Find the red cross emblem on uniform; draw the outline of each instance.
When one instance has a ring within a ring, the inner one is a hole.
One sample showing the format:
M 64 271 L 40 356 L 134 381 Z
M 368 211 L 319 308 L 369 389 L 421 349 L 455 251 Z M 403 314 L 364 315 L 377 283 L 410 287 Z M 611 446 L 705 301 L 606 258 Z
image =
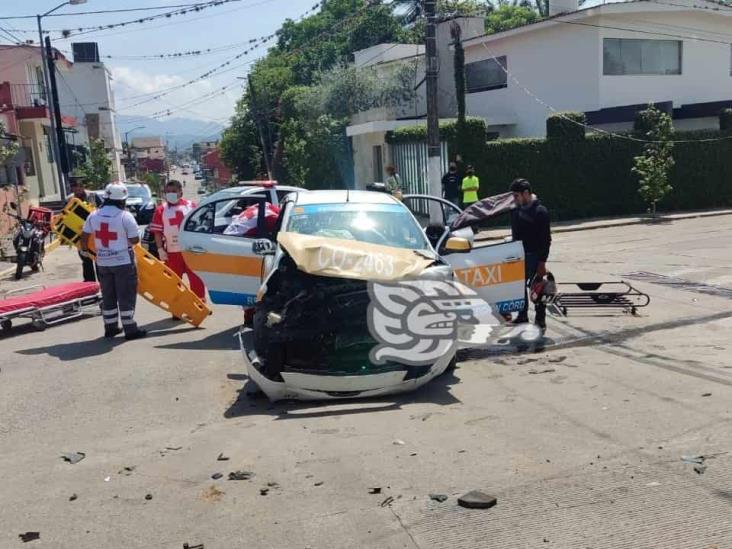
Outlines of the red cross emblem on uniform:
M 181 210 L 177 210 L 174 216 L 169 217 L 168 220 L 170 225 L 172 226 L 176 226 L 180 228 L 180 226 L 184 218 L 184 214 Z
M 104 222 L 100 224 L 100 230 L 95 231 L 95 237 L 101 241 L 103 247 L 109 247 L 110 242 L 118 240 L 118 233 L 113 231 L 109 231 L 109 224 Z

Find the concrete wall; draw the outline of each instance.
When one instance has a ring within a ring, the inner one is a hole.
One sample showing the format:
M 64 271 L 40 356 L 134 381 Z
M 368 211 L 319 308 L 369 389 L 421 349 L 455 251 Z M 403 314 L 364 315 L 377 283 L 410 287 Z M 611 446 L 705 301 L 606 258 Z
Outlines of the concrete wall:
M 731 50 L 729 42 L 732 35 L 732 18 L 719 13 L 700 10 L 680 11 L 670 7 L 671 11 L 635 12 L 602 16 L 597 19 L 600 25 L 679 35 L 698 35 L 703 38 L 728 43 L 717 43 L 604 28 L 598 30 L 597 64 L 602 68 L 602 38 L 643 38 L 671 40 L 683 40 L 682 53 L 682 75 L 603 75 L 600 71 L 600 102 L 603 107 L 609 107 L 652 102 L 673 101 L 676 108 L 688 103 L 707 102 L 732 99 L 732 77 L 730 73 Z M 700 32 L 687 29 L 700 29 Z
M 73 114 L 81 125 L 86 125 L 87 114 L 99 114 L 99 135 L 104 140 L 109 156 L 112 161 L 113 179 L 120 179 L 122 146 L 114 112 L 115 105 L 113 93 L 111 87 L 111 75 L 103 63 L 77 62 L 72 65 L 67 74 L 58 81 L 61 108 L 64 113 Z
M 385 142 L 385 132 L 373 132 L 354 136 L 352 140 L 354 167 L 355 189 L 365 189 L 367 185 L 376 181 L 384 182 L 387 176 L 384 172 L 377 178 L 373 172 L 373 146 L 382 146 L 382 159 L 384 168 L 388 165 L 390 161 L 388 157 L 388 147 Z
M 482 45 L 478 43 L 466 45 L 466 63 L 506 54 L 509 74 L 508 88 L 467 94 L 468 115 L 483 117 L 492 131 L 499 131 L 502 137 L 545 136 L 545 120 L 552 112 L 551 107 L 560 111 L 591 111 L 612 107 L 653 102 L 673 101 L 675 108 L 690 103 L 732 100 L 732 78 L 730 74 L 730 51 L 729 38 L 732 25 L 732 11 L 714 11 L 640 2 L 602 6 L 587 13 L 587 17 L 574 19 L 578 24 L 549 23 L 531 26 L 530 30 L 510 31 Z M 675 39 L 669 35 L 696 35 L 723 44 L 683 38 L 682 75 L 639 75 L 603 76 L 603 38 L 644 38 Z M 680 128 L 718 128 L 717 122 L 711 118 L 693 121 L 679 120 L 676 125 Z
M 59 187 L 57 183 L 56 164 L 48 162 L 48 145 L 43 131 L 45 126 L 47 132 L 51 131 L 50 127 L 45 120 L 22 120 L 19 125 L 23 139 L 23 145 L 29 147 L 32 152 L 35 170 L 35 176 L 25 176 L 25 181 L 29 191 L 29 198 L 38 198 L 42 200 L 55 200 L 60 199 Z
M 556 109 L 589 111 L 599 109 L 599 67 L 597 63 L 597 29 L 590 27 L 556 25 L 492 41 L 485 46 L 478 44 L 465 48 L 466 63 L 502 56 L 507 56 L 507 68 L 510 74 L 506 88 L 466 94 L 467 115 L 483 117 L 489 127 L 498 126 L 502 137 L 531 136 L 545 136 L 545 121 L 551 111 L 534 98 L 531 93 Z

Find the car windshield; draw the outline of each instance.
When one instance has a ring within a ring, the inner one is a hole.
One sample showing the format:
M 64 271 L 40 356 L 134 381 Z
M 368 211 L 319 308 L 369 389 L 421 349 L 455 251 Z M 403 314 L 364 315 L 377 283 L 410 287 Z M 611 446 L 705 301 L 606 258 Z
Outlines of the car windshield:
M 392 247 L 423 250 L 430 248 L 423 232 L 404 206 L 397 204 L 374 204 L 351 203 L 347 204 L 330 204 L 295 206 L 288 222 L 287 230 L 299 234 L 351 240 Z
M 146 187 L 139 186 L 128 186 L 129 197 L 134 198 L 140 198 L 147 199 L 151 197 Z

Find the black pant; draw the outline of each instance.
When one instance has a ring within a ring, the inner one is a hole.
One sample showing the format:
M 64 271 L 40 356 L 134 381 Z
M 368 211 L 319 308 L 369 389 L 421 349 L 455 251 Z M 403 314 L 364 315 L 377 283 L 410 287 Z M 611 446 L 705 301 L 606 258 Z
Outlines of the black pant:
M 94 261 L 91 259 L 80 254 L 79 255 L 82 262 L 83 276 L 83 280 L 86 282 L 93 282 L 97 281 L 97 275 Z
M 525 289 L 525 302 L 524 307 L 519 313 L 518 319 L 527 322 L 528 318 L 529 301 L 528 288 L 532 283 L 536 274 L 540 260 L 539 255 L 531 253 L 526 253 L 525 258 L 525 276 L 526 280 Z M 537 303 L 535 306 L 535 323 L 545 324 L 546 312 L 546 305 L 542 303 Z
M 102 295 L 102 313 L 106 332 L 117 327 L 119 318 L 126 335 L 133 334 L 139 330 L 134 319 L 134 315 L 136 303 L 138 278 L 135 262 L 129 264 L 115 267 L 106 267 L 100 266 L 98 270 Z

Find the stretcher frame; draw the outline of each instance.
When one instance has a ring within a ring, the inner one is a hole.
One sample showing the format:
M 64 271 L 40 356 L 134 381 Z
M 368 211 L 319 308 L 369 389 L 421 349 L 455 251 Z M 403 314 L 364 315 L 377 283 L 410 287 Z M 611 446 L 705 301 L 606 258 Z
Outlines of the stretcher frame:
M 0 313 L 0 327 L 3 332 L 8 332 L 12 327 L 13 320 L 22 319 L 31 320 L 31 324 L 37 331 L 42 331 L 51 326 L 84 316 L 95 316 L 101 314 L 101 293 L 99 289 L 94 295 L 80 297 L 41 307 L 31 306 L 5 313 Z M 15 294 L 21 294 L 33 289 L 43 290 L 47 288 L 41 284 L 9 291 L 3 297 Z
M 625 281 L 620 281 L 590 282 L 567 282 L 557 283 L 557 292 L 546 305 L 550 313 L 556 316 L 567 317 L 570 311 L 574 309 L 589 311 L 599 311 L 611 309 L 617 309 L 637 316 L 637 310 L 650 305 L 650 296 L 640 291 Z M 568 291 L 574 289 L 580 291 Z

